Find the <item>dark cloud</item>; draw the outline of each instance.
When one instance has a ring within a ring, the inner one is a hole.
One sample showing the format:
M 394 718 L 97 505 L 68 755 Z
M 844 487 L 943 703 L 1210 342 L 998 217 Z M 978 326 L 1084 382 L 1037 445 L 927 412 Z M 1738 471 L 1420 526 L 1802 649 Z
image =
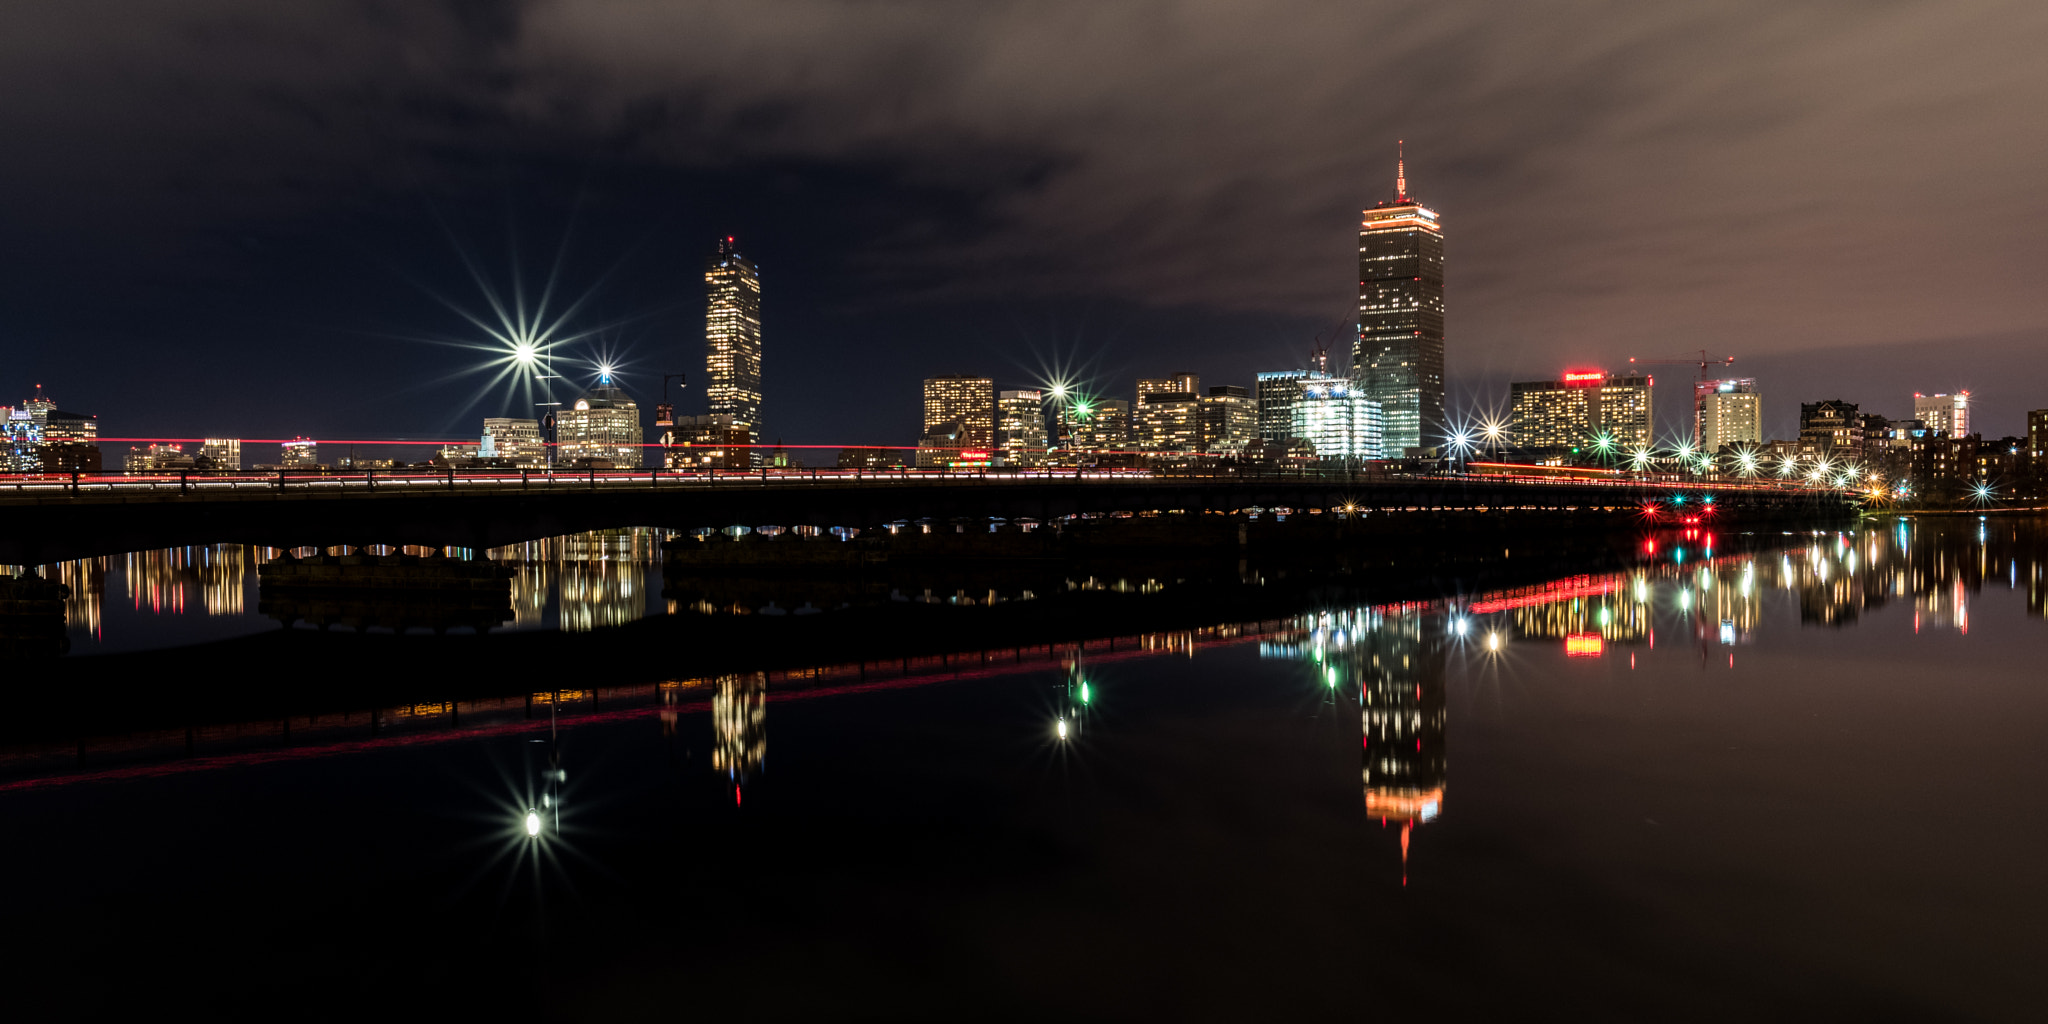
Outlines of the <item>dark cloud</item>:
M 2048 402 L 2008 380 L 1903 378 L 1858 357 L 1881 346 L 1966 342 L 2026 354 L 2048 326 L 2041 181 L 2048 180 L 2048 8 L 2022 3 L 1792 4 L 670 3 L 637 2 L 261 4 L 199 1 L 159 8 L 77 1 L 12 5 L 0 44 L 1 227 L 75 248 L 77 262 L 177 259 L 237 272 L 220 241 L 290 224 L 334 223 L 368 195 L 489 191 L 492 167 L 523 160 L 626 166 L 709 189 L 746 176 L 783 176 L 747 191 L 752 210 L 721 209 L 708 220 L 812 219 L 819 253 L 777 252 L 791 282 L 848 281 L 781 298 L 891 320 L 915 357 L 935 350 L 904 323 L 953 324 L 989 310 L 1083 301 L 1168 316 L 1132 340 L 1131 363 L 1175 360 L 1183 349 L 1155 331 L 1208 311 L 1239 332 L 1272 335 L 1233 357 L 1217 337 L 1196 344 L 1228 379 L 1284 358 L 1349 304 L 1354 215 L 1391 188 L 1393 139 L 1407 138 L 1413 187 L 1444 212 L 1450 236 L 1452 374 L 1485 381 L 1703 348 L 1747 358 L 1836 350 L 1772 387 L 1782 411 L 1802 393 L 1871 391 L 1875 407 L 1913 391 L 1975 386 L 1999 417 Z M 817 182 L 866 182 L 873 201 Z M 786 359 L 820 339 L 786 338 Z M 908 356 L 889 372 L 924 373 Z

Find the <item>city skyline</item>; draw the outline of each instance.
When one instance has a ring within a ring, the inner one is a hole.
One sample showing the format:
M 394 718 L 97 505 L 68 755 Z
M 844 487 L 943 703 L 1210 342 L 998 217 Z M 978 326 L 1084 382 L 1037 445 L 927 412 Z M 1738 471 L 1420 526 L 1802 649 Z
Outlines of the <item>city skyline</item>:
M 1981 424 L 2017 424 L 2039 402 L 2023 385 L 2048 374 L 2048 301 L 2031 285 L 2048 259 L 2025 226 L 2039 219 L 2044 155 L 2025 145 L 2048 75 L 2020 56 L 2048 16 L 2024 5 L 1715 17 L 1710 8 L 1608 12 L 1560 40 L 1550 15 L 1449 8 L 1417 23 L 1369 11 L 1282 10 L 1250 27 L 1212 13 L 1163 40 L 1132 12 L 1081 10 L 1067 32 L 985 11 L 883 28 L 834 12 L 813 37 L 776 35 L 758 75 L 732 64 L 750 27 L 691 25 L 691 14 L 506 11 L 490 25 L 427 9 L 381 21 L 344 8 L 303 16 L 225 4 L 218 32 L 193 30 L 201 15 L 167 8 L 133 16 L 120 39 L 94 32 L 87 7 L 39 7 L 15 67 L 42 84 L 0 98 L 0 122 L 25 158 L 0 171 L 8 257 L 0 257 L 0 387 L 14 400 L 40 382 L 130 436 L 463 436 L 476 417 L 531 414 L 496 392 L 481 404 L 474 352 L 436 343 L 479 339 L 441 300 L 479 308 L 475 276 L 535 301 L 550 282 L 592 357 L 614 350 L 622 384 L 646 405 L 702 327 L 692 280 L 710 239 L 735 236 L 774 273 L 771 431 L 786 438 L 874 444 L 894 436 L 921 380 L 974 346 L 1005 385 L 1038 386 L 1041 365 L 1080 364 L 1118 396 L 1142 373 L 1187 364 L 1211 380 L 1247 384 L 1355 316 L 1346 218 L 1381 197 L 1395 139 L 1417 153 L 1409 178 L 1456 221 L 1447 381 L 1453 411 L 1557 368 L 1728 347 L 1773 395 L 1765 433 L 1790 433 L 1796 401 L 1841 394 L 1904 417 L 1903 395 L 1972 390 Z M 184 425 L 159 393 L 204 393 L 227 366 L 255 384 L 220 423 Z M 1051 74 L 1076 37 L 1136 55 Z M 1470 66 L 1435 61 L 1437 32 L 1470 32 Z M 687 60 L 647 62 L 637 39 L 691 38 Z M 1748 67 L 1707 90 L 1682 70 Z M 289 69 L 258 57 L 303 47 L 322 56 Z M 1370 60 L 1333 59 L 1359 37 L 1375 39 Z M 786 110 L 778 128 L 747 121 L 742 110 Z M 1936 71 L 1946 47 L 1973 54 L 1960 70 Z M 1657 403 L 1673 432 L 1682 414 L 1674 392 Z M 706 412 L 694 378 L 682 411 Z

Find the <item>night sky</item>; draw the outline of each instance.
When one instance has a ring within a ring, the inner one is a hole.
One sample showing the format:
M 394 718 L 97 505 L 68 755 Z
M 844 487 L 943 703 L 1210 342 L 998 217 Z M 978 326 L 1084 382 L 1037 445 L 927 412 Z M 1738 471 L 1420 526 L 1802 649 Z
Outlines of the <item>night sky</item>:
M 1983 434 L 2020 433 L 2025 409 L 2048 406 L 2048 5 L 2028 3 L 1349 4 L 358 2 L 11 0 L 0 32 L 0 403 L 43 384 L 65 409 L 98 414 L 106 436 L 474 437 L 482 416 L 527 414 L 470 344 L 485 337 L 449 307 L 486 308 L 473 268 L 508 298 L 516 275 L 532 301 L 554 273 L 558 314 L 575 298 L 562 372 L 584 378 L 604 355 L 650 413 L 665 371 L 691 374 L 684 411 L 702 411 L 702 260 L 725 234 L 763 267 L 767 437 L 796 444 L 913 444 L 921 377 L 978 372 L 1027 387 L 1059 365 L 1126 399 L 1134 378 L 1192 369 L 1213 385 L 1299 364 L 1319 333 L 1349 356 L 1358 209 L 1391 194 L 1396 139 L 1406 139 L 1411 189 L 1445 216 L 1448 259 L 1448 362 L 1453 410 L 1504 401 L 1507 381 L 1706 349 L 1762 380 L 1768 432 L 1790 435 L 1800 400 L 1841 397 L 1890 416 L 1910 415 L 1913 391 L 1974 390 Z M 1690 369 L 1659 366 L 1663 427 L 1678 428 Z

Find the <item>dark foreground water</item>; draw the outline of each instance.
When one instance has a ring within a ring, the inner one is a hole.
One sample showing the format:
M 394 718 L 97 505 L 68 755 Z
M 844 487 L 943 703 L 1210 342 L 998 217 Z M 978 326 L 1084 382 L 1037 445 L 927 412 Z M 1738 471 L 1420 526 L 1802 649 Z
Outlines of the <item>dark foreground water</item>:
M 1702 538 L 1653 537 L 1638 568 L 1419 604 L 1329 605 L 1282 619 L 882 665 L 671 680 L 613 679 L 602 660 L 531 695 L 251 722 L 0 751 L 9 1017 L 27 1019 L 132 1006 L 153 1014 L 718 1019 L 1414 1019 L 2039 1019 L 2048 996 L 2048 677 L 2042 530 L 1953 519 L 1769 539 L 1762 552 L 1708 555 Z

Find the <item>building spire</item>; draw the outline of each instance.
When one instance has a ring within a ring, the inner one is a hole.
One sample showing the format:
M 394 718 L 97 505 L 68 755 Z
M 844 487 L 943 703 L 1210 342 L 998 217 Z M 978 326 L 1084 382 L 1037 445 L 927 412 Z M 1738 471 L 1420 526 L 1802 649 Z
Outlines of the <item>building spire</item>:
M 1397 140 L 1397 180 L 1396 185 L 1397 201 L 1405 203 L 1408 199 L 1405 172 L 1405 140 Z

